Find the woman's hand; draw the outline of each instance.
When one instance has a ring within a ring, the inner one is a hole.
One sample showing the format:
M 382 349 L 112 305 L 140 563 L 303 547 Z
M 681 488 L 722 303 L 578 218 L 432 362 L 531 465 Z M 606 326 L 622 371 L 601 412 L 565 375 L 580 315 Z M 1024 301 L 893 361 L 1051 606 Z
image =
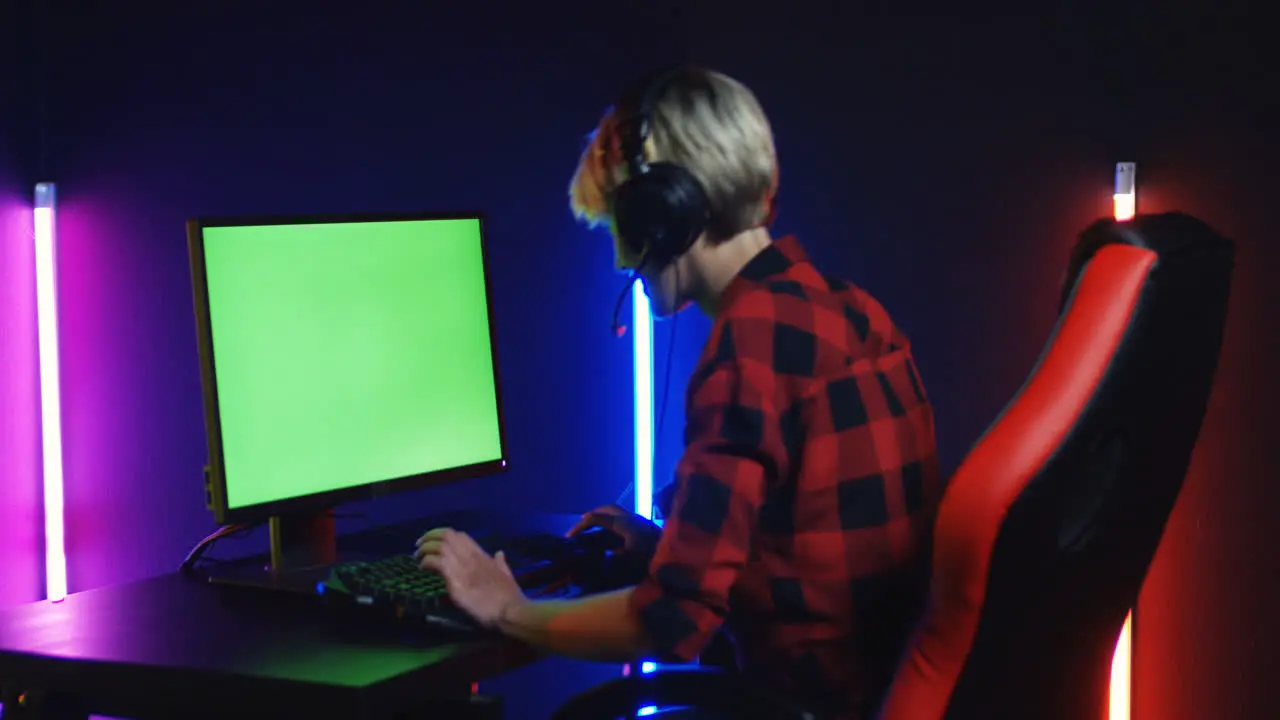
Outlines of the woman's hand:
M 617 534 L 623 539 L 625 552 L 641 555 L 653 555 L 661 535 L 661 529 L 648 519 L 615 505 L 607 505 L 586 513 L 567 533 L 570 538 L 592 528 L 600 528 Z
M 466 533 L 447 528 L 437 528 L 426 533 L 417 541 L 415 555 L 421 568 L 437 572 L 444 578 L 451 601 L 485 627 L 495 629 L 512 607 L 528 601 L 512 574 L 501 551 L 491 557 Z

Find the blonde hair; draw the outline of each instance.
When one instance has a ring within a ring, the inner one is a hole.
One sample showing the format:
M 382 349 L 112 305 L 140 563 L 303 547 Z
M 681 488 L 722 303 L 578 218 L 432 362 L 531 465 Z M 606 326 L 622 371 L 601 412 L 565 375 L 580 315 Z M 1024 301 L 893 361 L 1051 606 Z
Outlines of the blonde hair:
M 671 162 L 682 166 L 701 183 L 710 201 L 711 223 L 725 238 L 768 222 L 778 181 L 778 162 L 770 124 L 754 94 L 741 83 L 721 73 L 690 67 L 671 76 L 653 105 L 645 159 L 651 162 Z M 610 223 L 613 193 L 626 178 L 626 163 L 621 146 L 620 125 L 629 119 L 617 117 L 618 109 L 610 107 L 590 137 L 569 187 L 570 206 L 577 217 L 593 227 Z

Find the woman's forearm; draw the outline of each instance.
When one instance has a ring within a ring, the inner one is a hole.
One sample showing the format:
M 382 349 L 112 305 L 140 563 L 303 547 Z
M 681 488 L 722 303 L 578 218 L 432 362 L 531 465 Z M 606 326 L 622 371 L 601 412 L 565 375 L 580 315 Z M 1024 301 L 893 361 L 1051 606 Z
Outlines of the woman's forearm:
M 526 601 L 512 605 L 504 614 L 498 626 L 504 634 L 551 653 L 587 660 L 624 663 L 639 660 L 648 649 L 643 628 L 630 606 L 632 587 L 573 600 Z

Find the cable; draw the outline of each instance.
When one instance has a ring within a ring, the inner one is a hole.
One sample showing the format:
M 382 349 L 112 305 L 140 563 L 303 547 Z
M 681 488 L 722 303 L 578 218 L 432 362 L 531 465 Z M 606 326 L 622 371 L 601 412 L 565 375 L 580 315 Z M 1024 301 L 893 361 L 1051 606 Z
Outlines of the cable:
M 669 396 L 672 364 L 680 315 L 678 312 L 672 320 L 672 324 L 666 357 L 664 361 L 663 382 L 663 390 L 659 406 L 659 413 L 655 437 L 655 456 L 658 442 L 662 436 L 662 431 L 666 418 L 666 413 Z
M 203 558 L 206 552 L 220 540 L 228 537 L 243 536 L 260 525 L 234 524 L 228 524 L 219 528 L 198 542 L 190 551 L 180 565 L 179 571 L 185 573 L 193 571 Z
M 260 522 L 252 524 L 230 524 L 222 526 L 201 540 L 193 547 L 179 567 L 180 572 L 189 573 L 195 569 L 205 557 L 206 553 L 220 540 L 231 537 L 243 537 L 264 524 Z M 362 520 L 372 527 L 372 520 L 364 513 L 352 513 L 350 514 L 334 514 L 333 519 L 351 519 Z M 222 562 L 209 557 L 208 562 Z
M 653 444 L 653 451 L 655 460 L 657 455 L 657 449 L 662 437 L 662 430 L 666 419 L 671 381 L 671 372 L 679 322 L 681 312 L 677 312 L 672 319 L 671 329 L 663 371 L 663 389 L 658 409 L 658 415 Z M 615 503 L 618 507 L 625 507 L 625 503 L 628 497 L 633 494 L 635 486 L 633 479 L 622 491 Z

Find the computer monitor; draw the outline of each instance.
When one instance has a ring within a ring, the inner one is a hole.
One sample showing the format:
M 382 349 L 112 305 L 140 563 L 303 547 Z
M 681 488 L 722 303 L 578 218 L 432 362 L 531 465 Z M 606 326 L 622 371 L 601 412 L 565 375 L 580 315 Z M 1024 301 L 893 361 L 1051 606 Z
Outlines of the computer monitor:
M 209 451 L 206 485 L 208 504 L 221 524 L 271 523 L 272 567 L 311 562 L 332 553 L 332 507 L 344 503 L 502 471 L 507 464 L 482 217 L 475 215 L 383 215 L 192 219 L 188 231 Z

